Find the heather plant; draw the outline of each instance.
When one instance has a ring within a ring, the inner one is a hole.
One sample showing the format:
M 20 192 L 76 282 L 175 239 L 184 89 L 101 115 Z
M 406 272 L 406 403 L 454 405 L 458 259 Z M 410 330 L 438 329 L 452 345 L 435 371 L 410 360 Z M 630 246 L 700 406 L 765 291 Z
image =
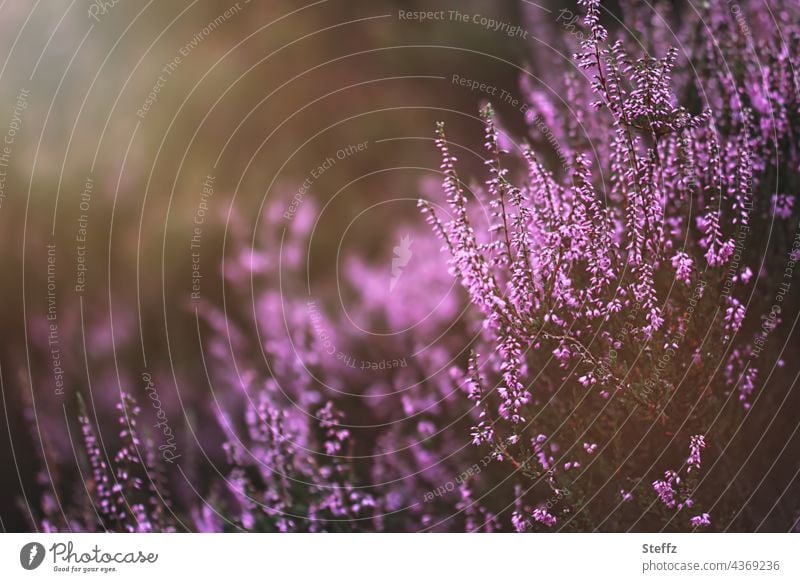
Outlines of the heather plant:
M 163 469 L 157 460 L 159 453 L 152 439 L 142 438 L 138 424 L 141 411 L 134 398 L 126 393 L 121 393 L 116 409 L 119 428 L 114 446 L 102 440 L 84 402 L 80 399 L 80 445 L 74 442 L 75 450 L 83 451 L 80 459 L 74 459 L 85 468 L 79 469 L 82 489 L 58 498 L 48 492 L 43 494 L 40 508 L 41 522 L 35 529 L 47 532 L 69 531 L 76 532 L 173 532 L 183 527 L 174 511 Z M 50 481 L 55 485 L 59 482 L 53 478 L 63 461 L 49 451 L 42 463 L 47 469 L 40 474 L 40 481 L 43 485 Z
M 443 188 L 420 185 L 426 227 L 399 225 L 380 256 L 345 252 L 331 281 L 309 265 L 318 209 L 310 198 L 294 202 L 287 196 L 270 196 L 255 232 L 231 210 L 222 305 L 203 299 L 188 306 L 199 315 L 211 401 L 202 414 L 205 466 L 190 458 L 180 464 L 192 489 L 167 478 L 157 446 L 139 421 L 142 413 L 132 394 L 121 393 L 116 411 L 119 432 L 103 443 L 97 411 L 81 403 L 75 460 L 53 450 L 43 450 L 40 482 L 68 491 L 61 499 L 46 492 L 35 520 L 46 531 L 473 531 L 724 530 L 733 508 L 718 499 L 732 470 L 721 451 L 764 395 L 768 366 L 776 359 L 770 342 L 789 299 L 786 283 L 770 274 L 797 260 L 798 149 L 800 13 L 791 5 L 771 15 L 745 3 L 736 13 L 720 2 L 685 12 L 678 23 L 665 3 L 652 18 L 639 3 L 624 3 L 627 31 L 607 30 L 598 0 L 581 0 L 582 21 L 569 18 L 560 45 L 574 55 L 569 66 L 549 67 L 538 82 L 523 73 L 525 135 L 519 140 L 489 103 L 480 110 L 485 176 L 465 180 L 443 123 L 434 128 Z M 57 469 L 76 466 L 73 486 Z M 769 230 L 769 258 L 757 234 Z
M 436 241 L 428 232 L 410 229 L 398 239 L 391 258 L 377 262 L 353 255 L 345 257 L 337 284 L 305 280 L 306 266 L 304 262 L 316 209 L 310 200 L 300 207 L 288 226 L 281 211 L 287 201 L 279 197 L 265 209 L 263 225 L 254 244 L 243 229 L 234 229 L 236 253 L 226 262 L 225 273 L 236 295 L 224 312 L 206 305 L 207 321 L 215 331 L 211 341 L 212 373 L 230 392 L 243 396 L 242 402 L 228 400 L 224 409 L 244 409 L 246 427 L 229 412 L 218 412 L 220 426 L 225 429 L 230 472 L 228 491 L 236 506 L 237 528 L 289 531 L 408 531 L 430 526 L 434 529 L 453 528 L 438 523 L 457 511 L 460 496 L 445 500 L 434 490 L 458 477 L 465 465 L 473 464 L 463 441 L 468 409 L 453 381 L 452 361 L 466 358 L 468 338 L 460 316 L 465 301 L 447 273 Z M 249 358 L 254 334 L 264 348 L 258 356 Z M 414 255 L 405 254 L 401 272 L 397 267 L 398 252 L 406 253 L 411 246 Z M 348 302 L 347 314 L 340 312 L 336 299 Z M 469 496 L 468 484 L 462 483 L 459 495 Z M 417 283 L 426 280 L 424 290 Z
M 533 89 L 527 114 L 534 142 L 556 143 L 561 167 L 550 168 L 534 144 L 515 145 L 501 131 L 491 106 L 483 108 L 488 176 L 483 187 L 465 189 L 442 124 L 436 129 L 450 218 L 441 218 L 428 200 L 419 203 L 450 257 L 451 269 L 480 315 L 481 336 L 462 379 L 475 409 L 471 440 L 498 461 L 512 465 L 523 479 L 522 499 L 532 492 L 530 506 L 515 501 L 514 527 L 528 529 L 531 518 L 539 528 L 583 529 L 601 527 L 622 504 L 638 506 L 614 527 L 633 527 L 648 512 L 661 515 L 646 527 L 698 528 L 714 523 L 696 492 L 702 448 L 713 452 L 714 441 L 706 438 L 716 414 L 742 414 L 757 396 L 758 368 L 750 336 L 740 332 L 758 264 L 748 262 L 740 240 L 761 225 L 791 217 L 772 194 L 771 172 L 778 171 L 796 185 L 797 159 L 789 128 L 796 124 L 798 94 L 789 47 L 773 34 L 762 36 L 769 72 L 754 74 L 766 64 L 736 40 L 725 42 L 721 49 L 693 38 L 699 61 L 721 65 L 692 81 L 685 73 L 673 78 L 680 54 L 674 48 L 636 58 L 632 43 L 608 40 L 608 32 L 600 23 L 600 2 L 588 0 L 576 65 L 582 76 L 568 74 L 564 82 L 572 113 L 566 120 L 553 114 L 560 106 L 542 91 Z M 722 8 L 706 9 L 720 38 L 735 38 Z M 690 455 L 678 469 L 663 469 L 668 451 L 690 448 Z M 784 147 L 788 159 L 775 159 L 776 141 Z

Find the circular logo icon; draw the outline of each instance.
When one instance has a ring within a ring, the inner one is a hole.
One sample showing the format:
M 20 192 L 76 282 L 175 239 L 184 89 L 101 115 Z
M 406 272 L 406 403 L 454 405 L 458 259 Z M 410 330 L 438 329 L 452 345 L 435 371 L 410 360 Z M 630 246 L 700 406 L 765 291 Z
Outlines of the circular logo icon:
M 20 562 L 23 568 L 27 570 L 33 570 L 40 566 L 45 557 L 45 549 L 42 544 L 35 542 L 30 542 L 23 546 L 20 552 Z

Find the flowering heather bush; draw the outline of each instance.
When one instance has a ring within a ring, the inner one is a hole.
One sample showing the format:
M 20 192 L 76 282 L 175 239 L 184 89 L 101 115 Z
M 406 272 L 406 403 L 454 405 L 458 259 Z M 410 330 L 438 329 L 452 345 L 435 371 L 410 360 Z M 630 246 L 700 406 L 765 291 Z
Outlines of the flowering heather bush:
M 781 183 L 796 184 L 798 158 L 791 128 L 797 124 L 798 90 L 787 47 L 761 29 L 768 67 L 738 41 L 724 10 L 710 9 L 711 39 L 734 39 L 719 48 L 688 37 L 706 75 L 695 81 L 675 74 L 679 51 L 655 44 L 661 54 L 635 57 L 633 42 L 611 41 L 599 20 L 599 3 L 586 0 L 585 34 L 574 62 L 587 81 L 568 74 L 563 85 L 575 115 L 558 124 L 558 103 L 533 88 L 527 115 L 533 134 L 559 146 L 562 168 L 550 168 L 535 146 L 511 144 L 502 134 L 490 105 L 484 109 L 488 179 L 470 201 L 442 125 L 436 130 L 451 218 L 441 219 L 427 200 L 419 203 L 451 257 L 451 268 L 482 317 L 482 332 L 463 380 L 476 411 L 471 440 L 527 477 L 528 490 L 545 483 L 559 503 L 533 508 L 532 518 L 542 527 L 584 528 L 601 526 L 622 503 L 637 502 L 636 520 L 647 510 L 661 513 L 665 527 L 707 527 L 712 523 L 695 491 L 701 471 L 701 453 L 715 413 L 733 414 L 731 400 L 747 410 L 758 396 L 759 365 L 753 336 L 741 330 L 755 279 L 743 245 L 754 230 L 790 217 L 771 196 L 772 173 L 786 174 Z M 647 479 L 664 466 L 664 443 L 675 449 L 689 445 L 690 455 L 678 470 L 666 470 L 664 479 Z M 774 159 L 776 140 L 788 158 Z M 491 219 L 480 225 L 479 205 Z
M 645 17 L 639 6 L 628 7 L 625 22 L 640 36 L 605 29 L 598 0 L 582 0 L 583 23 L 571 23 L 561 42 L 574 56 L 570 66 L 550 67 L 539 84 L 522 75 L 527 135 L 517 140 L 488 102 L 481 112 L 485 146 L 485 175 L 466 181 L 442 123 L 435 128 L 444 188 L 424 187 L 420 206 L 431 228 L 398 228 L 391 263 L 349 254 L 334 282 L 314 279 L 306 262 L 317 208 L 307 199 L 286 224 L 286 199 L 268 204 L 256 240 L 233 220 L 234 253 L 224 263 L 225 305 L 201 304 L 206 373 L 213 381 L 208 433 L 218 440 L 211 478 L 198 491 L 165 477 L 157 445 L 139 425 L 140 410 L 132 396 L 122 393 L 118 410 L 120 431 L 114 443 L 98 443 L 98 420 L 81 407 L 81 483 L 61 499 L 46 494 L 36 519 L 43 529 L 103 531 L 474 531 L 711 530 L 728 528 L 747 497 L 728 488 L 738 474 L 723 452 L 766 392 L 775 357 L 772 334 L 791 301 L 786 279 L 770 275 L 797 261 L 798 130 L 800 126 L 800 8 L 789 2 L 769 15 L 754 2 L 732 12 L 724 2 L 683 12 L 679 22 Z M 47 452 L 42 459 L 47 469 L 70 463 Z M 188 460 L 180 467 L 191 475 L 198 462 Z

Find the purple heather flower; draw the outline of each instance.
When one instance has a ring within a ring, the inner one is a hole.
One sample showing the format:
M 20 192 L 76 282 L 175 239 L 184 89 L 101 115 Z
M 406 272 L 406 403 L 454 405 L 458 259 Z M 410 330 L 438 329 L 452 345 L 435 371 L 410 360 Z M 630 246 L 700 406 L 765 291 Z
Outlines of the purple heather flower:
M 687 285 L 691 285 L 691 279 L 693 263 L 692 259 L 685 253 L 680 251 L 672 257 L 671 262 L 674 269 L 676 278 Z
M 739 300 L 729 295 L 726 300 L 729 306 L 726 308 L 724 318 L 726 331 L 729 336 L 735 334 L 740 329 L 746 313 L 745 307 L 741 303 Z
M 517 533 L 521 533 L 526 531 L 529 529 L 530 525 L 523 515 L 517 511 L 512 512 L 511 521 L 512 526 Z
M 691 517 L 690 522 L 691 526 L 696 528 L 699 527 L 707 527 L 711 525 L 710 515 L 707 513 L 703 513 L 703 514 Z
M 553 527 L 557 522 L 557 518 L 549 513 L 546 509 L 542 508 L 535 508 L 532 513 L 532 518 L 536 521 L 543 524 L 547 527 Z
M 792 216 L 795 199 L 793 196 L 788 196 L 784 194 L 774 194 L 772 200 L 775 215 L 784 220 L 788 219 Z
M 673 486 L 679 484 L 679 479 L 674 471 L 665 471 L 665 480 L 657 480 L 652 483 L 653 488 L 657 494 L 661 502 L 668 508 L 673 508 L 677 505 L 676 498 L 676 492 Z
M 690 472 L 694 469 L 700 470 L 701 464 L 701 449 L 706 448 L 705 435 L 695 435 L 691 437 L 690 448 L 690 455 L 686 462 L 688 463 L 687 472 Z

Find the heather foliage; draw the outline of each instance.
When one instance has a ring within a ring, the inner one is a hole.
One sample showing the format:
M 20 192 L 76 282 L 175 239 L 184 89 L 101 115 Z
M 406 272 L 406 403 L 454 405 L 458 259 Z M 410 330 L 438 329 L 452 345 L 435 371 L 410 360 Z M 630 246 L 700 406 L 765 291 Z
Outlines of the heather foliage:
M 286 226 L 282 200 L 267 208 L 257 237 L 233 224 L 234 251 L 225 264 L 226 306 L 202 305 L 207 374 L 213 381 L 212 416 L 223 456 L 205 490 L 189 491 L 166 478 L 157 447 L 138 427 L 139 408 L 129 394 L 120 395 L 117 453 L 110 459 L 96 437 L 96 420 L 82 412 L 82 485 L 71 501 L 44 497 L 39 523 L 46 529 L 144 531 L 571 531 L 646 529 L 712 529 L 730 519 L 708 472 L 764 390 L 770 334 L 778 327 L 785 288 L 767 273 L 797 258 L 795 197 L 800 169 L 799 117 L 800 9 L 791 5 L 769 17 L 755 6 L 735 15 L 721 3 L 686 13 L 672 32 L 666 19 L 645 20 L 636 5 L 625 12 L 633 32 L 606 30 L 598 0 L 582 0 L 582 35 L 566 34 L 562 42 L 575 54 L 569 67 L 551 67 L 542 84 L 522 75 L 528 135 L 517 138 L 488 103 L 482 110 L 485 165 L 482 180 L 465 179 L 442 123 L 435 128 L 443 188 L 423 187 L 421 208 L 431 229 L 410 227 L 396 236 L 390 281 L 386 266 L 352 254 L 334 284 L 309 278 L 306 259 L 317 208 L 307 200 Z M 777 254 L 763 259 L 757 233 L 770 229 Z
M 678 527 L 710 526 L 708 513 L 696 516 L 700 502 L 691 496 L 701 468 L 700 460 L 710 419 L 734 398 L 746 411 L 756 397 L 759 369 L 752 336 L 741 331 L 754 281 L 744 242 L 753 230 L 787 218 L 770 195 L 773 172 L 786 173 L 790 184 L 796 184 L 798 158 L 791 129 L 797 122 L 798 93 L 788 47 L 778 38 L 764 33 L 758 55 L 771 55 L 768 70 L 730 28 L 737 25 L 718 8 L 708 10 L 714 35 L 686 39 L 705 72 L 697 79 L 673 75 L 680 53 L 655 41 L 652 55 L 633 57 L 640 50 L 623 40 L 610 41 L 599 19 L 599 3 L 588 0 L 576 66 L 585 76 L 566 75 L 564 86 L 576 114 L 541 131 L 542 123 L 560 105 L 535 88 L 527 114 L 534 138 L 558 143 L 563 166 L 550 168 L 535 145 L 503 139 L 490 105 L 484 111 L 488 175 L 485 186 L 467 193 L 442 125 L 437 132 L 450 219 L 441 219 L 427 200 L 419 203 L 451 257 L 451 266 L 482 318 L 482 332 L 464 379 L 475 407 L 474 444 L 488 448 L 497 460 L 510 463 L 529 479 L 528 488 L 544 482 L 561 502 L 532 510 L 533 520 L 546 527 L 590 527 L 603 523 L 620 503 L 636 500 L 645 507 L 660 507 Z M 665 439 L 679 448 L 690 444 L 691 455 L 679 471 L 669 470 L 649 488 L 642 477 L 660 466 L 656 454 Z M 478 207 L 488 207 L 489 223 L 478 226 Z M 781 144 L 789 159 L 775 159 L 775 141 Z M 710 45 L 707 39 L 730 39 L 720 47 Z M 720 381 L 719 363 L 725 366 L 724 381 Z

